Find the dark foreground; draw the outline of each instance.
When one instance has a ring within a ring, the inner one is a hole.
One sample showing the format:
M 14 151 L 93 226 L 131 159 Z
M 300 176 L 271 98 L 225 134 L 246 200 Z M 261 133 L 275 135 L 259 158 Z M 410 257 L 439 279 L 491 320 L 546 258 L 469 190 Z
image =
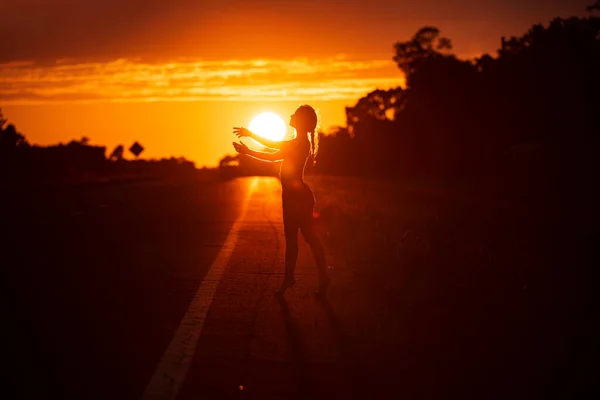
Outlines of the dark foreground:
M 282 277 L 284 243 L 277 181 L 267 178 L 250 178 L 221 182 L 152 182 L 47 188 L 13 193 L 4 198 L 2 256 L 6 390 L 10 398 L 141 399 L 198 289 L 241 212 L 247 193 L 251 191 L 235 247 L 215 293 L 182 386 L 176 392 L 178 399 L 211 398 L 581 398 L 591 393 L 594 374 L 592 350 L 594 343 L 592 296 L 593 219 L 589 205 L 558 196 L 476 195 L 464 190 L 319 178 L 311 180 L 317 196 L 321 235 L 325 240 L 334 283 L 326 301 L 317 301 L 312 294 L 317 282 L 311 256 L 303 240 L 297 271 L 299 284 L 281 302 L 271 295 Z

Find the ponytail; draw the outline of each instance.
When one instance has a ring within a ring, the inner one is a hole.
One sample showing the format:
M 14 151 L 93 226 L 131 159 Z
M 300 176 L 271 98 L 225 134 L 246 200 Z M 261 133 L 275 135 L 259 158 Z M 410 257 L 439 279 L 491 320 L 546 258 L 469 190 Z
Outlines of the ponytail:
M 301 118 L 302 124 L 301 128 L 304 132 L 308 132 L 308 138 L 310 142 L 310 151 L 313 164 L 314 166 L 316 162 L 316 156 L 318 151 L 319 131 L 320 124 L 319 111 L 307 104 L 305 104 L 298 107 L 296 111 L 297 115 Z
M 312 158 L 313 165 L 317 164 L 316 163 L 316 157 L 318 149 L 318 135 L 316 127 L 315 130 L 311 132 L 310 133 L 311 154 Z

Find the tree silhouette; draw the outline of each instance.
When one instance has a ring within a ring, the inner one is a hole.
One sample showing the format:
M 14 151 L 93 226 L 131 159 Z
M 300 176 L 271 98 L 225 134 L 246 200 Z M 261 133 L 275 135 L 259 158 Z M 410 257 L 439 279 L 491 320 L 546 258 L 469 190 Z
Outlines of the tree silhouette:
M 3 130 L 6 123 L 7 123 L 7 119 L 5 117 L 4 119 L 3 113 L 1 107 L 0 110 L 0 131 L 2 131 Z
M 403 89 L 399 87 L 388 90 L 377 89 L 369 93 L 365 96 L 359 99 L 355 106 L 351 107 L 346 107 L 346 120 L 349 134 L 353 136 L 357 136 L 383 128 L 387 122 L 394 120 L 396 116 L 402 109 L 404 105 Z
M 18 132 L 14 124 L 10 124 L 6 125 L 8 121 L 3 115 L 1 108 L 0 111 L 0 150 L 5 151 L 12 151 L 19 147 L 25 147 L 30 146 L 25 137 L 25 136 Z
M 237 167 L 239 164 L 239 159 L 240 159 L 239 155 L 233 155 L 235 156 L 227 155 L 222 158 L 219 163 L 219 168 L 226 168 Z
M 124 148 L 123 145 L 117 145 L 111 153 L 109 157 L 109 160 L 114 161 L 118 161 L 123 159 L 124 152 Z
M 502 167 L 514 147 L 533 144 L 559 152 L 567 148 L 578 148 L 594 139 L 600 131 L 600 121 L 596 116 L 600 103 L 600 18 L 556 18 L 546 25 L 536 24 L 520 37 L 502 37 L 496 56 L 486 54 L 472 60 L 459 59 L 451 53 L 451 39 L 443 38 L 436 27 L 425 27 L 417 31 L 409 40 L 396 42 L 394 60 L 405 75 L 407 84 L 404 89 L 374 90 L 358 100 L 355 105 L 346 108 L 346 134 L 325 136 L 318 163 L 320 171 L 345 172 L 352 174 L 407 174 L 448 175 L 485 174 Z
M 404 42 L 398 42 L 394 45 L 395 53 L 394 60 L 405 75 L 408 82 L 421 61 L 429 58 L 442 56 L 452 49 L 451 39 L 440 37 L 440 31 L 437 27 L 426 26 L 417 31 L 413 37 L 409 40 Z
M 27 147 L 28 143 L 23 135 L 18 132 L 13 124 L 10 124 L 0 132 L 0 148 L 9 150 L 14 149 L 20 147 Z

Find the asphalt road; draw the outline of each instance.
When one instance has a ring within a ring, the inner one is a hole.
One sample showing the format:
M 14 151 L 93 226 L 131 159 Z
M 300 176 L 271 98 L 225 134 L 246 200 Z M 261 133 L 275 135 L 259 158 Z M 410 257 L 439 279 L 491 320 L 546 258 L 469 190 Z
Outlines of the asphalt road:
M 243 180 L 224 183 L 164 183 L 152 182 L 42 189 L 23 193 L 14 198 L 8 223 L 2 224 L 7 234 L 3 242 L 4 297 L 9 301 L 6 329 L 9 357 L 10 382 L 14 383 L 16 398 L 133 398 L 140 397 L 180 322 L 191 300 L 239 214 L 249 183 Z
M 281 280 L 284 250 L 279 181 L 271 178 L 248 178 L 216 183 L 176 183 L 152 182 L 48 188 L 20 193 L 11 199 L 6 227 L 11 228 L 2 245 L 5 300 L 9 302 L 4 343 L 8 343 L 6 392 L 12 392 L 11 398 L 116 399 L 165 398 L 276 398 L 356 391 L 357 380 L 338 325 L 332 325 L 331 306 L 313 299 L 318 277 L 306 245 L 301 241 L 297 285 L 286 294 L 287 301 L 278 301 L 273 295 Z M 202 307 L 208 310 L 201 323 L 197 323 Z M 211 268 L 222 269 L 219 275 L 207 276 Z M 177 366 L 169 365 L 169 352 L 175 359 Z M 188 328 L 195 317 L 195 327 Z
M 282 225 L 279 181 L 271 178 L 246 178 L 222 182 L 148 182 L 47 188 L 21 192 L 3 197 L 2 281 L 5 315 L 3 332 L 5 348 L 3 390 L 8 398 L 143 399 L 416 398 L 538 398 L 552 387 L 552 380 L 570 376 L 563 387 L 580 394 L 584 389 L 568 382 L 587 382 L 578 371 L 591 372 L 577 363 L 589 356 L 579 356 L 590 331 L 561 322 L 573 313 L 553 304 L 559 293 L 555 289 L 537 298 L 533 288 L 492 282 L 477 282 L 469 293 L 468 275 L 460 269 L 464 256 L 453 258 L 449 246 L 438 261 L 441 269 L 424 281 L 402 275 L 408 266 L 399 266 L 386 281 L 363 282 L 369 275 L 356 270 L 339 268 L 332 273 L 334 281 L 326 302 L 314 299 L 317 276 L 309 250 L 301 239 L 296 284 L 280 302 L 273 294 L 282 277 L 285 244 Z M 461 273 L 461 285 L 448 286 Z M 426 270 L 429 258 L 417 259 Z M 532 309 L 545 310 L 537 315 L 528 314 Z

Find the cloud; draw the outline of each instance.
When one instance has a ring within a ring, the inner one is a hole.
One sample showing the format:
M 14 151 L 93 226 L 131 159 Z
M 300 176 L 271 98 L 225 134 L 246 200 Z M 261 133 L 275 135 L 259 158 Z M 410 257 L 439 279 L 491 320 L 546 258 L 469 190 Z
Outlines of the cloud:
M 405 84 L 401 75 L 391 60 L 360 61 L 338 56 L 334 58 L 311 60 L 303 58 L 283 60 L 272 59 L 230 60 L 217 61 L 213 60 L 185 59 L 162 63 L 151 63 L 138 60 L 118 59 L 103 63 L 78 63 L 73 60 L 58 60 L 51 64 L 45 65 L 33 62 L 16 62 L 0 64 L 0 101 L 4 104 L 29 104 L 71 102 L 100 102 L 188 101 L 207 100 L 223 101 L 296 100 L 314 100 L 355 99 L 376 88 L 387 88 Z

